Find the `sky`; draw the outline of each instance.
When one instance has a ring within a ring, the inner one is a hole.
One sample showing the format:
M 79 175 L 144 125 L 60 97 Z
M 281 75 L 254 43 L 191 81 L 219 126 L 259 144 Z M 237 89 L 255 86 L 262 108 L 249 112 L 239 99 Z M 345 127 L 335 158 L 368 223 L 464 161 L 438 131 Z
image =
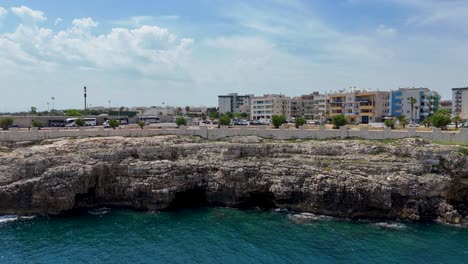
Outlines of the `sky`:
M 371 90 L 393 90 L 402 87 L 426 87 L 438 91 L 444 99 L 451 99 L 451 88 L 468 86 L 468 1 L 464 0 L 248 0 L 195 0 L 149 1 L 145 0 L 97 1 L 30 0 L 26 1 L 0 0 L 0 112 L 29 110 L 32 105 L 45 111 L 53 102 L 56 109 L 83 108 L 83 86 L 88 89 L 88 106 L 139 106 L 170 105 L 217 106 L 217 95 L 235 92 L 246 94 L 282 93 L 292 97 L 317 91 L 324 93 L 352 87 Z

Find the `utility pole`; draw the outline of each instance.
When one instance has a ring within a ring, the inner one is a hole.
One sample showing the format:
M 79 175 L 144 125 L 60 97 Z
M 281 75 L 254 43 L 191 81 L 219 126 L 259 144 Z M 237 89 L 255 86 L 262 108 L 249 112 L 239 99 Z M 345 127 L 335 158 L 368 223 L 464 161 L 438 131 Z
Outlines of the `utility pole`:
M 87 96 L 87 89 L 85 85 L 84 90 L 84 109 L 86 112 L 87 108 L 87 102 L 86 104 Z

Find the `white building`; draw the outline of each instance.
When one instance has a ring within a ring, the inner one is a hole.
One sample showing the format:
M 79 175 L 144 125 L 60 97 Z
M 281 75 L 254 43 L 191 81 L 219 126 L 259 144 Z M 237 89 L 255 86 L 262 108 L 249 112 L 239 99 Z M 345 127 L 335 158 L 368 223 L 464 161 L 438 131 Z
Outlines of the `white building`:
M 260 97 L 255 97 L 251 99 L 251 118 L 256 120 L 257 119 L 271 119 L 273 115 L 283 115 L 287 118 L 290 118 L 291 114 L 291 108 L 290 101 L 291 103 L 291 98 L 284 95 L 272 94 L 268 94 Z
M 468 119 L 468 87 L 464 87 L 462 88 L 453 88 L 452 91 L 452 115 L 455 116 L 459 115 L 462 119 Z
M 219 95 L 218 97 L 218 101 L 219 113 L 249 113 L 250 111 L 251 98 L 255 97 L 253 96 L 255 95 L 239 95 L 236 93 L 231 93 L 227 95 Z

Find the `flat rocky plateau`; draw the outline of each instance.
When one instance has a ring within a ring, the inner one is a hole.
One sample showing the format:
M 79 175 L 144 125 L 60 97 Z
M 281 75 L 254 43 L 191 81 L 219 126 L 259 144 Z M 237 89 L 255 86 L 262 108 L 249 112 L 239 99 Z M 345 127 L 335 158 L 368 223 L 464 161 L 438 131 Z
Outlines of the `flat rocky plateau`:
M 159 210 L 198 205 L 210 205 L 249 208 L 286 208 L 296 211 L 350 218 L 378 218 L 401 219 L 418 221 L 431 220 L 454 224 L 460 224 L 468 220 L 468 156 L 459 152 L 459 146 L 438 145 L 422 139 L 406 139 L 388 142 L 359 140 L 291 141 L 277 141 L 251 137 L 236 137 L 221 141 L 209 141 L 194 137 L 176 136 L 160 136 L 141 138 L 108 137 L 48 140 L 32 144 L 18 144 L 0 147 L 0 214 L 30 215 L 35 214 L 60 214 L 76 209 L 103 207 L 126 207 L 141 210 Z

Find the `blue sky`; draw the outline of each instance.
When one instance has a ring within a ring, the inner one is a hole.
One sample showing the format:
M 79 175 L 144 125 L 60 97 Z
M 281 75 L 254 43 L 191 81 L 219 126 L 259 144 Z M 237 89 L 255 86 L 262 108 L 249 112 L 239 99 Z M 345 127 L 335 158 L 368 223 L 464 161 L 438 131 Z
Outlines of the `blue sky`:
M 89 92 L 89 104 L 107 106 L 109 99 L 116 106 L 178 105 L 217 105 L 217 95 L 232 92 L 261 94 L 266 93 L 281 93 L 292 96 L 310 93 L 314 91 L 329 92 L 353 86 L 366 89 L 390 90 L 406 86 L 425 86 L 440 92 L 445 99 L 450 99 L 451 87 L 468 86 L 468 0 L 349 0 L 311 1 L 288 0 L 252 1 L 203 0 L 197 1 L 112 1 L 108 0 L 92 1 L 0 1 L 0 72 L 2 97 L 11 99 L 0 101 L 0 112 L 26 110 L 33 105 L 44 111 L 51 96 L 55 97 L 56 108 L 77 108 L 82 106 L 82 87 L 87 85 Z

